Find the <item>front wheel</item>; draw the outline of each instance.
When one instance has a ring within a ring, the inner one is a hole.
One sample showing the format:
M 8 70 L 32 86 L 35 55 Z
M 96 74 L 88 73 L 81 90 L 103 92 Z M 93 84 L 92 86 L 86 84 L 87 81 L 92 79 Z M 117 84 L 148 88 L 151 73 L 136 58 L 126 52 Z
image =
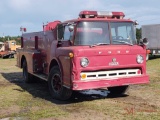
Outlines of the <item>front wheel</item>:
M 124 94 L 127 90 L 129 86 L 127 84 L 126 86 L 122 86 L 110 87 L 109 86 L 108 91 L 110 91 L 109 95 L 107 96 L 119 96 Z
M 60 70 L 58 66 L 56 66 L 52 68 L 49 74 L 48 80 L 48 84 L 50 93 L 51 94 L 53 98 L 61 100 L 67 100 L 71 97 L 72 93 L 72 90 L 67 88 L 63 86 L 63 83 L 61 74 Z

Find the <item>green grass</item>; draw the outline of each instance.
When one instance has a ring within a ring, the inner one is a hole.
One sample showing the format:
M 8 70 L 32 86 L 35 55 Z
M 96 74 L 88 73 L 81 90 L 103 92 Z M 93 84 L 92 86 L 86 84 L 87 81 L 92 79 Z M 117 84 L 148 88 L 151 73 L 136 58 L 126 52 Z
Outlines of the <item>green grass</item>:
M 71 120 L 75 120 L 75 119 L 79 120 L 83 119 L 84 120 L 90 120 L 95 119 L 104 120 L 108 119 L 113 120 L 117 119 L 118 120 L 158 120 L 160 117 L 160 62 L 160 58 L 157 58 L 147 61 L 147 72 L 150 77 L 150 84 L 142 85 L 135 85 L 131 86 L 131 87 L 127 93 L 129 96 L 120 97 L 116 98 L 95 98 L 93 99 L 89 97 L 83 97 L 79 100 L 74 100 L 67 103 L 54 100 L 50 97 L 47 86 L 45 82 L 39 83 L 27 84 L 23 83 L 22 70 L 16 67 L 16 59 L 0 59 L 0 73 L 0 119 L 10 117 L 11 119 L 15 117 L 19 117 L 23 119 L 27 119 L 36 120 L 42 119 Z
M 56 118 L 61 116 L 65 116 L 69 113 L 63 111 L 60 107 L 50 101 L 48 101 L 42 98 L 36 97 L 28 92 L 29 91 L 34 92 L 32 93 L 38 94 L 38 91 L 36 83 L 33 84 L 31 88 L 30 85 L 25 85 L 22 81 L 22 74 L 19 74 L 22 70 L 16 67 L 16 59 L 0 59 L 0 73 L 1 71 L 0 78 L 0 118 L 15 117 L 20 117 L 30 119 L 37 120 L 41 118 L 55 117 Z M 35 85 L 35 89 L 34 87 Z

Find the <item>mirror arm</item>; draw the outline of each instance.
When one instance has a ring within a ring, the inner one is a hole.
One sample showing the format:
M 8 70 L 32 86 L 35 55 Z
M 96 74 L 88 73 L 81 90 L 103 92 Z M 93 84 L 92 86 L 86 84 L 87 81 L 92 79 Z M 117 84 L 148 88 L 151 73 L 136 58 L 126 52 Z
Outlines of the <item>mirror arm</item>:
M 61 40 L 58 40 L 57 47 L 59 47 L 63 44 Z

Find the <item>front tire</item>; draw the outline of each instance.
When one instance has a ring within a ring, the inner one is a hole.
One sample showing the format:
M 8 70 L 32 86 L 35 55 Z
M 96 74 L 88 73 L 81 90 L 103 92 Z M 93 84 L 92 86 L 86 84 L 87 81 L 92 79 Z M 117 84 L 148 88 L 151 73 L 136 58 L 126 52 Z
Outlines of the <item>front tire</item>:
M 53 98 L 60 100 L 67 100 L 71 97 L 72 93 L 72 90 L 67 88 L 63 86 L 62 76 L 60 70 L 58 66 L 54 66 L 51 70 L 49 74 L 48 80 L 48 84 L 50 93 L 51 94 Z
M 28 69 L 26 60 L 24 60 L 23 63 L 23 74 L 24 82 L 27 83 L 31 83 L 32 78 L 33 80 L 33 75 L 29 73 L 28 74 Z
M 110 91 L 109 95 L 107 96 L 118 96 L 122 95 L 127 91 L 129 86 L 127 84 L 126 86 L 122 86 L 110 87 L 109 86 L 108 91 Z

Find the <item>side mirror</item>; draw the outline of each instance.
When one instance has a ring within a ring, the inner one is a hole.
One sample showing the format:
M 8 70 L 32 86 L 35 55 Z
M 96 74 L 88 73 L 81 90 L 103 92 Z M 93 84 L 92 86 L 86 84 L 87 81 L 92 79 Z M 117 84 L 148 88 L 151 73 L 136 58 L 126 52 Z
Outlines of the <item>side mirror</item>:
M 72 25 L 71 24 L 68 28 L 71 33 L 74 29 L 74 26 Z
M 140 43 L 144 45 L 148 45 L 149 43 L 147 38 L 143 38 L 141 41 L 140 39 Z
M 136 21 L 134 21 L 134 25 L 138 25 L 140 24 Z

